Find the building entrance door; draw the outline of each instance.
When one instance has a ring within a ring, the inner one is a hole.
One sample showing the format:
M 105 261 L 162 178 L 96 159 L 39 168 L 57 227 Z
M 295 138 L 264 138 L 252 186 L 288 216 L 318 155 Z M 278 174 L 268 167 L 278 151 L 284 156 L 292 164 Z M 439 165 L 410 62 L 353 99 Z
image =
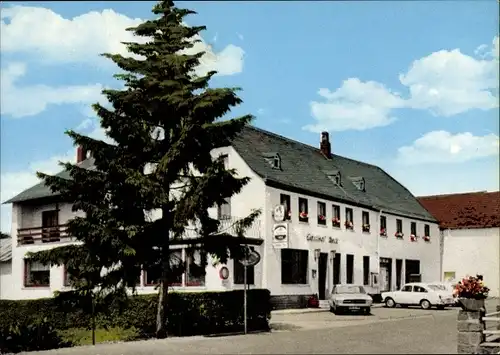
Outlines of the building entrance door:
M 325 300 L 326 298 L 326 282 L 327 278 L 328 258 L 328 254 L 326 253 L 320 253 L 320 255 L 318 263 L 318 296 L 320 300 Z

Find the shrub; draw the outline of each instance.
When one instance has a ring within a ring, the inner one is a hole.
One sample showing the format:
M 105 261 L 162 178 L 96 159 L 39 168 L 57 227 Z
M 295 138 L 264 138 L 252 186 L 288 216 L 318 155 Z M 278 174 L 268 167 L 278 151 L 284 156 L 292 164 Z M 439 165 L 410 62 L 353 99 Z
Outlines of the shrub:
M 47 350 L 56 348 L 73 346 L 71 342 L 65 341 L 60 337 L 55 328 L 44 319 L 36 323 L 30 324 L 22 324 L 18 322 L 11 323 L 7 328 L 4 323 L 0 329 L 0 353 L 15 353 L 23 351 L 28 351 Z
M 169 334 L 177 336 L 200 335 L 214 334 L 226 332 L 235 332 L 243 330 L 243 290 L 222 292 L 169 292 L 168 323 Z M 87 308 L 83 307 L 71 300 L 62 298 L 14 301 L 0 300 L 0 328 L 7 328 L 14 324 L 33 324 L 44 320 L 57 330 L 64 330 L 72 328 L 90 328 L 90 315 Z M 156 327 L 157 294 L 131 296 L 125 301 L 118 299 L 108 306 L 106 312 L 100 312 L 96 314 L 96 328 L 106 328 L 117 327 L 125 329 L 135 328 L 141 337 L 149 337 L 154 335 Z M 269 323 L 271 308 L 269 290 L 261 289 L 254 289 L 247 292 L 248 297 L 247 302 L 248 330 L 269 330 Z

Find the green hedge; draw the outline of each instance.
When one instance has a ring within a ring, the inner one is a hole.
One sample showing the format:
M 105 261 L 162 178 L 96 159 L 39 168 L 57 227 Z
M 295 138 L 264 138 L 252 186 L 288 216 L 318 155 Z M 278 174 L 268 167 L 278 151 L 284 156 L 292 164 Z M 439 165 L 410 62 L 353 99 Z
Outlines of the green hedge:
M 243 290 L 222 292 L 169 292 L 168 323 L 169 334 L 177 336 L 202 335 L 242 331 L 243 327 Z M 90 327 L 90 315 L 87 307 L 76 306 L 74 302 L 68 300 L 63 301 L 51 298 L 46 299 L 14 301 L 0 300 L 0 329 L 7 329 L 14 324 L 32 324 L 44 319 L 58 330 Z M 108 307 L 105 312 L 97 312 L 96 323 L 97 328 L 108 327 L 120 327 L 125 328 L 134 327 L 140 331 L 143 336 L 153 336 L 156 326 L 157 294 L 132 296 L 125 304 L 117 302 Z M 269 323 L 271 308 L 269 290 L 263 289 L 248 290 L 248 330 L 269 330 Z

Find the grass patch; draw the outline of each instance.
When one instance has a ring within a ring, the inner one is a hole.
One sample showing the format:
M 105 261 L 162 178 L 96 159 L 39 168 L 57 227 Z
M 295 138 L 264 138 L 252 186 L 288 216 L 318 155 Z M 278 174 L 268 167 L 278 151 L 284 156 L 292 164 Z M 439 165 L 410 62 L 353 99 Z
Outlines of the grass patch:
M 100 328 L 96 329 L 95 333 L 96 343 L 123 341 L 128 341 L 136 339 L 140 336 L 138 332 L 135 328 L 131 328 L 125 329 L 116 327 L 106 329 Z M 65 330 L 59 332 L 60 336 L 66 341 L 71 341 L 75 346 L 90 345 L 92 344 L 92 331 L 84 328 L 73 328 Z

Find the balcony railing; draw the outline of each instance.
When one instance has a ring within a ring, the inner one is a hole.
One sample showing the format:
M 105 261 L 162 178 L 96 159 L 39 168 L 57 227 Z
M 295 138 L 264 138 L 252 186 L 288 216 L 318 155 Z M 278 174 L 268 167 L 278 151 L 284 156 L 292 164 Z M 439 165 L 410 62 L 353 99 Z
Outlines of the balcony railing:
M 219 218 L 220 224 L 219 228 L 219 232 L 228 234 L 236 236 L 237 234 L 236 227 L 236 223 L 242 218 L 233 216 L 221 216 Z M 261 239 L 261 221 L 257 219 L 249 228 L 245 230 L 244 236 L 248 238 Z M 188 239 L 200 237 L 197 232 L 196 226 L 186 228 L 183 238 Z
M 69 241 L 70 238 L 66 231 L 67 225 L 57 225 L 59 226 L 47 227 L 40 227 L 24 228 L 18 229 L 18 245 L 24 245 L 41 244 L 58 242 L 63 241 Z

